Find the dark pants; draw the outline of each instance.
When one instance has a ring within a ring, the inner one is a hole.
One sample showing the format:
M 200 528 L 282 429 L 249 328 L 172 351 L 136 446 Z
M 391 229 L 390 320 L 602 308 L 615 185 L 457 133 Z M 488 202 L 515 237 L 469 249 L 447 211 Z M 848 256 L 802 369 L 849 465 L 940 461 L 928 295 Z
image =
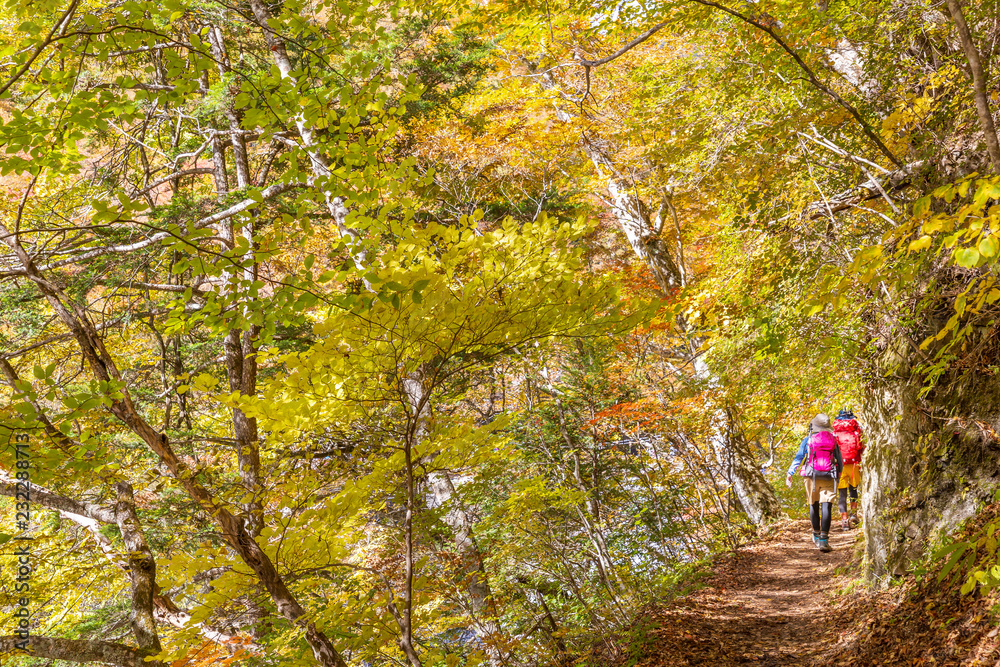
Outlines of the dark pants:
M 832 507 L 832 503 L 828 502 L 815 502 L 810 505 L 810 518 L 812 525 L 813 532 L 824 535 L 829 532 L 831 523 Z
M 850 493 L 851 502 L 856 504 L 858 497 L 858 491 L 856 486 L 849 486 L 845 488 L 838 489 L 838 507 L 841 514 L 847 514 L 847 501 L 848 493 Z

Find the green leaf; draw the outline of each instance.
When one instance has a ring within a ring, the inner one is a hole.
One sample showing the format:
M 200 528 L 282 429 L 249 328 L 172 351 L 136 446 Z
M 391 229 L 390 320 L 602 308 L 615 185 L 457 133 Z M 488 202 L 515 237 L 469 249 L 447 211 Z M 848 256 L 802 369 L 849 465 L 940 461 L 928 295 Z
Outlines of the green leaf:
M 931 200 L 930 196 L 926 196 L 918 199 L 914 204 L 913 215 L 918 218 L 922 217 L 929 213 Z
M 977 266 L 981 258 L 980 252 L 973 248 L 960 248 L 955 251 L 955 261 L 959 266 L 967 268 L 973 268 Z
M 987 258 L 995 257 L 1000 249 L 1000 244 L 995 236 L 989 236 L 983 238 L 980 242 L 978 248 L 981 255 Z
M 990 199 L 1000 199 L 1000 184 L 987 181 L 984 181 L 978 190 L 975 196 L 975 200 L 981 204 Z
M 941 582 L 946 578 L 958 563 L 962 556 L 971 545 L 967 542 L 958 542 L 945 549 L 937 553 L 944 555 L 948 550 L 953 548 L 954 552 L 949 560 L 942 569 L 938 576 L 938 581 Z
M 968 542 L 955 542 L 944 546 L 934 551 L 932 557 L 936 560 L 940 560 L 960 548 L 964 550 L 968 548 Z

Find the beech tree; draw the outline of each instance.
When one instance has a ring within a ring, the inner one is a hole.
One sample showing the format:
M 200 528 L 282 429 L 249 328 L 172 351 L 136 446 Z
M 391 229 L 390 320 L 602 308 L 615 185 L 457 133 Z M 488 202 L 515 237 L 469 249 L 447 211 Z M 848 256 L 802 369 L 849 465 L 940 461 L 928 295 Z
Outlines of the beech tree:
M 650 5 L 459 5 L 335 2 L 90 2 L 10 2 L 0 26 L 0 398 L 0 547 L 6 560 L 30 542 L 30 600 L 2 580 L 0 616 L 30 607 L 29 639 L 0 627 L 2 660 L 107 664 L 536 665 L 610 661 L 638 610 L 679 590 L 692 562 L 738 546 L 760 527 L 801 510 L 801 499 L 774 487 L 813 414 L 854 406 L 872 434 L 865 569 L 874 582 L 903 569 L 972 510 L 943 511 L 966 479 L 976 499 L 991 497 L 996 423 L 994 374 L 998 240 L 993 7 L 952 1 L 931 9 L 894 3 L 741 6 L 706 0 Z M 968 592 L 990 580 L 992 562 L 961 568 Z M 890 511 L 912 479 L 921 470 L 913 504 Z

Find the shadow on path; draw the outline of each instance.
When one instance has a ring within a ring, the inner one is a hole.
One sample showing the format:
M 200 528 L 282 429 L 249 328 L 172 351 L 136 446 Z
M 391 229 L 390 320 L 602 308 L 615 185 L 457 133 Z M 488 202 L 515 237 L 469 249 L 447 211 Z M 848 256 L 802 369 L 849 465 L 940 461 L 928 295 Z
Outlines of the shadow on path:
M 831 532 L 830 543 L 834 550 L 830 553 L 819 552 L 812 543 L 809 522 L 799 521 L 784 524 L 769 538 L 741 550 L 721 563 L 708 587 L 675 601 L 668 608 L 655 611 L 644 620 L 645 633 L 640 640 L 642 657 L 634 664 L 645 667 L 696 665 L 725 667 L 731 665 L 806 666 L 835 642 L 838 630 L 826 620 L 827 595 L 835 586 L 835 569 L 847 563 L 859 529 L 843 532 L 838 529 Z

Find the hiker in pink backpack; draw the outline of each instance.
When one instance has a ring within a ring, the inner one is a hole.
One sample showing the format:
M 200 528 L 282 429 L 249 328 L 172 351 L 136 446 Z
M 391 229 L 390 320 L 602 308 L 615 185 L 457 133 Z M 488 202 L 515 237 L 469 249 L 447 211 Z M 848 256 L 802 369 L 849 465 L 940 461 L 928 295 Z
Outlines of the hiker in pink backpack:
M 813 541 L 821 552 L 831 552 L 828 539 L 832 515 L 832 505 L 837 494 L 837 485 L 843 465 L 843 461 L 837 440 L 831 427 L 829 417 L 825 414 L 819 414 L 810 422 L 810 434 L 804 438 L 794 459 L 787 472 L 786 484 L 791 488 L 793 476 L 802 463 L 800 474 L 804 479 L 806 493 L 813 533 Z
M 843 457 L 844 464 L 838 487 L 838 504 L 842 530 L 846 531 L 850 529 L 851 524 L 858 521 L 857 509 L 858 489 L 861 479 L 861 461 L 865 446 L 861 438 L 861 429 L 854 415 L 849 410 L 841 409 L 833 423 L 833 429 Z M 850 497 L 850 513 L 848 513 L 847 503 L 848 493 Z

